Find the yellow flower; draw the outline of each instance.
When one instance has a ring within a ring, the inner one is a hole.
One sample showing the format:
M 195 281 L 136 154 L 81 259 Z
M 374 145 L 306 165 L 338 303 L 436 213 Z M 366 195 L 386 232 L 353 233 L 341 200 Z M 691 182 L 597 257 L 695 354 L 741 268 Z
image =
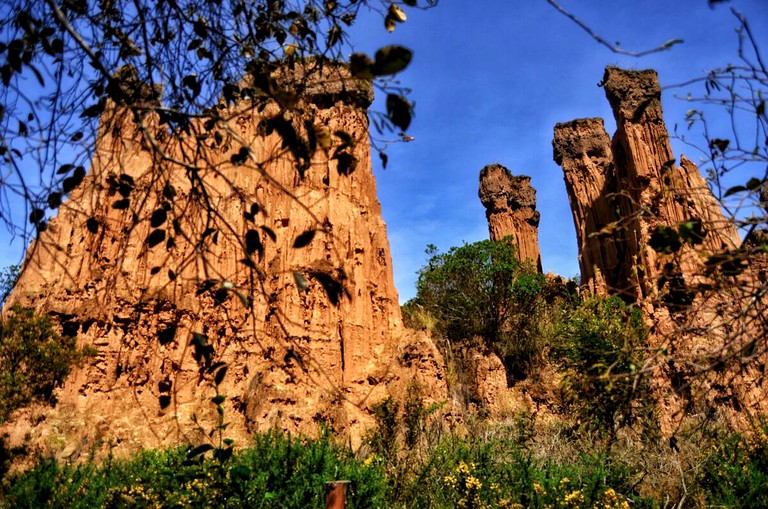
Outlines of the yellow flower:
M 533 485 L 534 491 L 538 494 L 542 494 L 546 493 L 545 489 L 538 483 L 533 483 Z

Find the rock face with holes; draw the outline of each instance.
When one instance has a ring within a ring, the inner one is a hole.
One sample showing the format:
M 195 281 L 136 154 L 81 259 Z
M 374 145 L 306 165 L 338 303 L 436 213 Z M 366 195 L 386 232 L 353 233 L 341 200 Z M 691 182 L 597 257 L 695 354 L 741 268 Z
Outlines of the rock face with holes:
M 104 113 L 90 171 L 31 247 L 10 302 L 53 315 L 66 333 L 95 348 L 97 354 L 72 374 L 60 392 L 56 408 L 22 411 L 8 430 L 14 437 L 27 430 L 33 444 L 42 444 L 55 454 L 74 458 L 99 441 L 126 451 L 181 442 L 199 442 L 216 424 L 215 394 L 223 394 L 226 434 L 245 444 L 249 432 L 275 427 L 313 435 L 322 423 L 357 440 L 373 421 L 369 408 L 388 394 L 398 395 L 413 379 L 438 401 L 445 392 L 443 361 L 429 339 L 404 329 L 392 272 L 390 253 L 371 166 L 366 109 L 371 99 L 371 83 L 352 79 L 344 68 L 315 62 L 298 71 L 273 76 L 270 86 L 299 102 L 252 104 L 254 91 L 246 81 L 234 92 L 244 99 L 220 104 L 218 120 L 179 124 L 151 113 L 142 115 L 111 104 Z M 171 128 L 185 134 L 168 136 Z
M 737 352 L 753 343 L 755 335 L 765 337 L 765 323 L 759 316 L 766 303 L 764 296 L 755 301 L 756 273 L 745 266 L 735 272 L 731 266 L 741 250 L 741 241 L 731 221 L 727 219 L 695 165 L 683 156 L 675 161 L 662 115 L 661 92 L 655 71 L 629 71 L 607 67 L 602 84 L 614 113 L 617 131 L 611 141 L 600 119 L 581 119 L 556 125 L 553 144 L 555 161 L 563 168 L 579 244 L 582 284 L 595 293 L 620 295 L 625 301 L 638 303 L 644 309 L 651 332 L 649 352 L 657 356 L 654 377 L 662 412 L 662 424 L 669 433 L 685 412 L 697 404 L 714 405 L 719 401 L 731 401 L 736 412 L 745 407 L 760 411 L 766 395 L 750 372 L 757 365 L 750 358 L 747 366 L 730 365 L 729 369 L 713 369 L 720 359 L 739 359 Z
M 486 210 L 486 217 L 488 221 L 490 239 L 496 241 L 507 237 L 511 237 L 521 261 L 532 263 L 541 272 L 542 270 L 541 259 L 538 241 L 538 228 L 540 215 L 536 208 L 536 191 L 530 184 L 530 176 L 513 176 L 508 169 L 498 164 L 484 166 L 480 173 L 479 197 Z

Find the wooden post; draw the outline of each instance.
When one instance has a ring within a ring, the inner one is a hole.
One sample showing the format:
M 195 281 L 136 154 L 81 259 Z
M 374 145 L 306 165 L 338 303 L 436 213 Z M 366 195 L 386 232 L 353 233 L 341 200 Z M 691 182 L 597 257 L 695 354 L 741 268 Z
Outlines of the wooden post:
M 346 480 L 339 481 L 331 481 L 325 483 L 325 505 L 326 509 L 345 509 L 347 504 L 347 497 L 350 481 Z

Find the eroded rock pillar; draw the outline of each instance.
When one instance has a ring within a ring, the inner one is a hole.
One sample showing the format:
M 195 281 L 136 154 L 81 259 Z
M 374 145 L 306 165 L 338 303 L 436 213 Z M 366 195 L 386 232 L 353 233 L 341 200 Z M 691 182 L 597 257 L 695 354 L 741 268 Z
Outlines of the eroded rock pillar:
M 485 208 L 489 227 L 490 239 L 495 241 L 508 237 L 513 238 L 519 259 L 533 263 L 539 272 L 542 272 L 541 258 L 538 242 L 538 227 L 540 215 L 536 208 L 536 191 L 530 184 L 530 176 L 513 176 L 508 169 L 498 164 L 493 164 L 483 168 L 480 173 L 479 197 Z

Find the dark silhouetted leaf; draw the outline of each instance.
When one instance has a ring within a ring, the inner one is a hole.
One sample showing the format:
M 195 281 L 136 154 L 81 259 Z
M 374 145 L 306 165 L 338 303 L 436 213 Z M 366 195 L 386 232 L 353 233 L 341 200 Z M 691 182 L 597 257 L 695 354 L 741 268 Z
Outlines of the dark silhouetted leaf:
M 214 381 L 216 385 L 220 385 L 223 381 L 228 369 L 226 365 L 222 367 L 216 372 L 214 379 Z
M 248 230 L 245 236 L 245 245 L 247 254 L 250 255 L 254 253 L 258 253 L 260 259 L 263 257 L 264 249 L 263 245 L 261 241 L 259 232 L 256 230 L 250 229 L 252 230 Z
M 198 296 L 213 288 L 214 286 L 218 285 L 219 280 L 213 279 L 207 279 L 199 284 L 196 293 Z
M 740 186 L 735 186 L 730 188 L 724 193 L 723 197 L 728 197 L 737 193 L 747 191 L 747 188 L 744 186 L 738 185 Z
M 154 229 L 147 238 L 146 242 L 149 248 L 153 248 L 160 243 L 165 240 L 166 236 L 166 231 L 163 229 Z
M 47 201 L 49 208 L 54 209 L 58 208 L 62 202 L 62 197 L 61 193 L 57 192 L 53 192 L 48 195 Z
M 168 394 L 161 394 L 158 398 L 159 404 L 162 410 L 168 407 L 171 403 L 171 396 Z
M 351 174 L 356 168 L 358 163 L 358 159 L 353 155 L 346 152 L 342 152 L 335 155 L 333 158 L 337 160 L 337 170 L 339 174 L 347 176 Z
M 99 223 L 97 219 L 93 217 L 90 217 L 86 222 L 86 227 L 88 231 L 94 234 L 98 233 L 99 225 Z
M 176 277 L 177 277 L 175 272 L 173 270 L 169 269 L 168 272 L 168 277 L 170 281 L 175 281 Z
M 374 66 L 374 62 L 366 55 L 362 53 L 353 53 L 350 58 L 350 68 L 353 76 L 358 78 L 367 79 L 374 79 L 374 74 L 373 70 Z
M 161 268 L 162 267 L 156 266 L 150 270 L 150 274 L 153 275 L 155 275 L 160 272 Z
M 746 188 L 751 191 L 757 191 L 761 189 L 763 184 L 763 181 L 757 178 L 751 178 L 746 184 Z
M 241 263 L 248 267 L 252 269 L 256 269 L 256 265 L 252 259 L 248 258 L 244 258 L 240 260 Z
M 74 171 L 72 176 L 63 180 L 63 193 L 67 194 L 73 190 L 83 182 L 86 173 L 84 167 L 78 166 Z
M 683 246 L 677 231 L 671 227 L 665 226 L 657 226 L 654 230 L 649 240 L 649 244 L 656 252 L 668 254 L 676 252 Z
M 211 402 L 214 404 L 219 405 L 226 401 L 226 397 L 222 395 L 218 395 L 211 398 Z
M 121 210 L 125 210 L 129 208 L 130 204 L 130 200 L 128 199 L 122 199 L 114 202 L 112 206 L 113 209 Z
M 412 112 L 411 114 L 412 105 L 404 96 L 395 94 L 388 94 L 386 103 L 387 109 L 387 115 L 392 124 L 404 131 L 408 128 L 411 122 Z
M 69 164 L 63 164 L 56 172 L 57 175 L 65 174 L 69 172 L 76 167 L 73 166 L 75 165 Z
M 388 161 L 388 157 L 387 154 L 381 151 L 379 151 L 379 156 L 382 164 L 382 168 L 385 169 L 386 169 Z
M 247 147 L 242 147 L 237 154 L 233 154 L 230 159 L 231 163 L 236 166 L 244 164 L 248 159 L 249 155 L 249 151 Z
M 94 118 L 100 116 L 104 109 L 105 101 L 100 101 L 95 104 L 84 109 L 80 116 L 82 118 Z
M 170 325 L 163 329 L 158 332 L 158 340 L 161 345 L 165 345 L 173 341 L 174 341 L 177 329 L 175 325 Z
M 293 244 L 293 248 L 302 248 L 306 246 L 314 239 L 316 231 L 313 228 L 304 232 L 297 236 Z
M 169 183 L 168 183 L 164 186 L 163 191 L 163 196 L 167 199 L 173 201 L 177 194 L 177 192 L 174 186 Z
M 71 138 L 71 141 L 74 142 L 80 141 L 84 136 L 84 135 L 81 131 L 77 131 Z
M 329 274 L 319 271 L 309 273 L 313 278 L 318 281 L 325 291 L 330 301 L 334 306 L 338 305 L 341 297 L 344 293 L 344 289 L 342 284 Z
M 724 139 L 715 138 L 710 141 L 709 145 L 712 150 L 716 149 L 723 154 L 727 149 L 730 143 L 730 140 Z
M 272 229 L 266 226 L 260 226 L 261 230 L 265 232 L 268 237 L 274 242 L 276 242 L 276 235 Z
M 213 445 L 209 444 L 202 444 L 190 450 L 187 454 L 187 458 L 194 458 L 214 449 Z
M 167 212 L 163 208 L 159 208 L 153 212 L 150 219 L 150 223 L 153 228 L 156 228 L 163 225 L 167 218 Z
M 402 46 L 396 45 L 392 45 L 381 48 L 377 51 L 375 57 L 375 62 L 373 68 L 373 75 L 378 76 L 391 75 L 402 71 L 408 66 L 412 58 L 412 51 Z
M 30 223 L 38 223 L 45 217 L 45 213 L 44 210 L 38 208 L 34 208 L 31 213 L 30 212 L 29 219 Z

